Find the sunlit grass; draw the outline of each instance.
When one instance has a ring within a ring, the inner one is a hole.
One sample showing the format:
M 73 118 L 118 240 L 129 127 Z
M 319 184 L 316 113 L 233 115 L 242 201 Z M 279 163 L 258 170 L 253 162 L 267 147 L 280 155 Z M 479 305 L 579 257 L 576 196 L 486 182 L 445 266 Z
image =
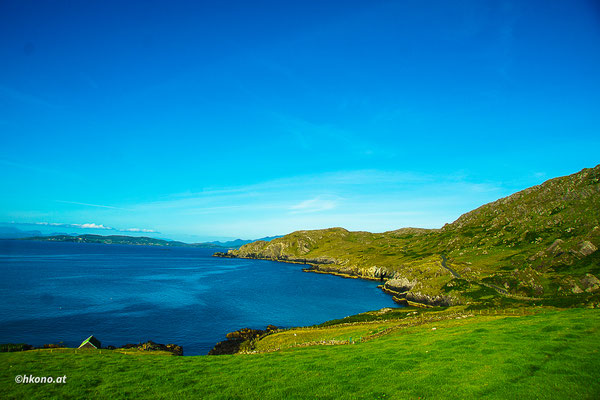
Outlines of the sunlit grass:
M 40 351 L 0 354 L 2 398 L 60 397 L 65 398 L 187 398 L 365 398 L 508 398 L 531 399 L 597 398 L 600 394 L 600 310 L 571 309 L 563 311 L 542 311 L 538 314 L 521 316 L 493 315 L 476 315 L 469 318 L 443 320 L 397 330 L 373 340 L 349 345 L 304 347 L 253 355 L 180 357 L 154 356 L 135 356 L 108 351 L 97 352 L 68 350 Z M 68 376 L 66 384 L 20 385 L 13 382 L 16 374 L 32 374 L 38 376 Z M 379 325 L 365 324 L 365 331 Z M 340 334 L 346 328 L 338 327 Z

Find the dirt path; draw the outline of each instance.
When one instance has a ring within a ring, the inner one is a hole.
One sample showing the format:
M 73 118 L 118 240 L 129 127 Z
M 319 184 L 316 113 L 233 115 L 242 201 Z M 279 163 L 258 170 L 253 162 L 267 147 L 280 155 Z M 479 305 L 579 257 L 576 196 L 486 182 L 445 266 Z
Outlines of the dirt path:
M 441 256 L 442 260 L 441 263 L 442 267 L 449 271 L 455 278 L 461 278 L 461 275 L 454 270 L 446 264 L 446 256 L 442 254 Z
M 467 281 L 488 287 L 489 288 L 493 289 L 500 294 L 504 296 L 520 300 L 524 300 L 535 301 L 543 300 L 542 298 L 530 297 L 515 295 L 510 293 L 505 289 L 498 286 L 494 284 L 466 279 Z M 455 278 L 462 278 L 460 274 L 447 265 L 446 260 L 446 255 L 441 255 L 442 260 L 441 263 L 442 267 L 449 271 Z

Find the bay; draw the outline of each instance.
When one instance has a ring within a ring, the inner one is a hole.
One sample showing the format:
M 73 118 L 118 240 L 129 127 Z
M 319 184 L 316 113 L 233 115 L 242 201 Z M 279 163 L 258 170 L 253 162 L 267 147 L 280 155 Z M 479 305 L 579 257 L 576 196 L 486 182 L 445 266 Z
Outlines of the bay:
M 92 244 L 59 242 L 0 240 L 0 343 L 26 343 L 38 346 L 48 343 L 62 342 L 69 347 L 75 347 L 93 333 L 105 346 L 144 342 L 150 340 L 160 343 L 173 343 L 183 346 L 185 355 L 205 354 L 229 332 L 245 327 L 261 329 L 270 324 L 281 327 L 306 326 L 371 310 L 397 306 L 388 295 L 376 288 L 378 282 L 302 272 L 302 265 L 259 260 L 216 258 L 211 255 L 220 249 Z

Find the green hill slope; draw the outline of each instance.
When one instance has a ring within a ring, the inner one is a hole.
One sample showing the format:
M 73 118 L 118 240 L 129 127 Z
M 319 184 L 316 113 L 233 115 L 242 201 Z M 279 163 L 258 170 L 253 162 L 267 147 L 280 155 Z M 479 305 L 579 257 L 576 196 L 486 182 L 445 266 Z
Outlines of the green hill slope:
M 248 258 L 257 258 L 310 264 L 312 271 L 338 274 L 385 281 L 385 288 L 400 298 L 425 304 L 444 305 L 464 303 L 498 303 L 508 299 L 570 303 L 593 303 L 599 300 L 600 247 L 600 165 L 572 175 L 553 179 L 483 206 L 461 216 L 454 222 L 438 230 L 408 228 L 382 233 L 350 232 L 342 228 L 295 232 L 269 242 L 257 241 L 228 252 L 225 256 Z
M 537 310 L 536 315 L 476 315 L 466 318 L 427 322 L 391 332 L 374 340 L 354 344 L 293 348 L 265 354 L 185 357 L 162 356 L 140 353 L 123 354 L 118 351 L 61 349 L 0 353 L 0 386 L 3 398 L 83 398 L 106 399 L 129 398 L 276 399 L 415 399 L 420 398 L 433 399 L 594 399 L 600 395 L 599 369 L 600 310 L 571 309 L 565 311 Z M 67 377 L 64 384 L 17 384 L 14 379 L 24 375 L 38 377 Z

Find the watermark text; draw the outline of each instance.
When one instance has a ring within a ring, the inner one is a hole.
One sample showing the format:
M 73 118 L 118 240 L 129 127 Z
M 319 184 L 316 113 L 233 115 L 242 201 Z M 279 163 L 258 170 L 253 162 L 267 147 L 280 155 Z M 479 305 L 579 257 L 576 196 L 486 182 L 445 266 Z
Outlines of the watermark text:
M 52 383 L 62 384 L 66 383 L 67 377 L 66 375 L 57 377 L 47 376 L 39 377 L 41 376 L 36 376 L 29 374 L 31 375 L 15 375 L 15 383 L 20 384 L 49 384 L 47 383 L 54 384 Z

